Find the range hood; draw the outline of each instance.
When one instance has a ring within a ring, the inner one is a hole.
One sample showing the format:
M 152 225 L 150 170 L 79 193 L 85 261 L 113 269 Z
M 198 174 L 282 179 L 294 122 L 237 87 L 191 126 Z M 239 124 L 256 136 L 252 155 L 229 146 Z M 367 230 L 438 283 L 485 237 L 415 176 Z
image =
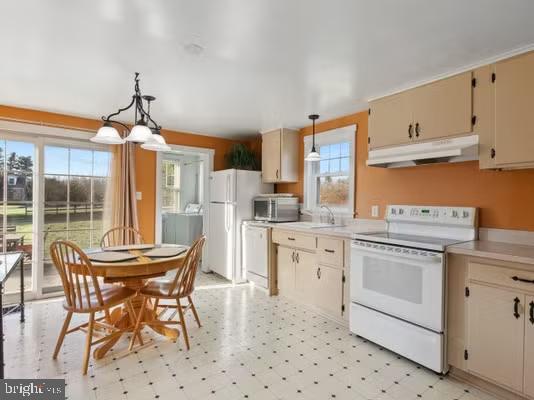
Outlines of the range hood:
M 478 135 L 467 136 L 443 139 L 430 142 L 403 145 L 382 149 L 370 150 L 368 156 L 367 165 L 376 167 L 391 168 L 405 167 L 428 164 L 441 163 L 448 163 L 475 160 L 478 160 Z

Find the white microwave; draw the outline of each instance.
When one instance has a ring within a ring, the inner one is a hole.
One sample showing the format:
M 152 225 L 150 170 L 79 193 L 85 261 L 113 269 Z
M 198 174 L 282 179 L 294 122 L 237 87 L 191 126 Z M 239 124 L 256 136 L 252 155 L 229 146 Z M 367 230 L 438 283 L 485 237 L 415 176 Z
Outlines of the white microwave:
M 299 220 L 299 212 L 298 197 L 256 197 L 253 201 L 254 220 L 269 222 L 294 222 Z

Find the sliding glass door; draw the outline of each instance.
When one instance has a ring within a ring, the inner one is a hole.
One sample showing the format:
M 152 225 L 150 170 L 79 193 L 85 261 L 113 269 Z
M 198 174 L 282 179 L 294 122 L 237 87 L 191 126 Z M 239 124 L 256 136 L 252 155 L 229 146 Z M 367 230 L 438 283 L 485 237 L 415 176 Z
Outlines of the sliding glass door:
M 49 247 L 55 239 L 63 239 L 73 241 L 83 249 L 98 246 L 104 230 L 105 206 L 105 195 L 109 180 L 110 172 L 111 154 L 107 147 L 95 145 L 84 141 L 70 141 L 34 135 L 16 134 L 0 132 L 0 252 L 25 251 L 25 275 L 24 284 L 25 290 L 31 298 L 37 298 L 63 289 L 56 270 L 50 259 Z M 15 271 L 6 284 L 4 290 L 6 303 L 17 301 L 20 288 L 20 271 Z
M 0 246 L 1 252 L 26 251 L 25 264 L 25 273 L 24 286 L 26 290 L 32 290 L 33 281 L 32 276 L 34 257 L 33 258 L 34 229 L 36 215 L 33 202 L 34 196 L 34 170 L 36 147 L 33 143 L 29 142 L 10 140 L 0 140 Z M 5 287 L 6 294 L 20 292 L 20 271 L 17 269 L 8 280 Z
M 109 179 L 110 153 L 106 151 L 66 146 L 44 145 L 44 205 L 43 209 L 44 221 L 42 233 L 44 245 L 43 252 L 43 280 L 42 289 L 44 294 L 61 289 L 61 281 L 50 259 L 49 248 L 53 241 L 59 239 L 66 239 L 74 242 L 83 249 L 98 246 L 103 233 L 103 224 L 106 187 Z

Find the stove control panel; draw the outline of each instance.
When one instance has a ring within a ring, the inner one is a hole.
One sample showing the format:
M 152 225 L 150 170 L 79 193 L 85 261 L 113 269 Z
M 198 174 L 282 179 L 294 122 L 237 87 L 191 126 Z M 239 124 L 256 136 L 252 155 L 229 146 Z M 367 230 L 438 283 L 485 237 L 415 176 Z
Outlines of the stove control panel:
M 477 209 L 470 207 L 448 207 L 426 206 L 391 205 L 387 207 L 386 218 L 387 222 L 424 223 L 443 225 L 476 226 Z

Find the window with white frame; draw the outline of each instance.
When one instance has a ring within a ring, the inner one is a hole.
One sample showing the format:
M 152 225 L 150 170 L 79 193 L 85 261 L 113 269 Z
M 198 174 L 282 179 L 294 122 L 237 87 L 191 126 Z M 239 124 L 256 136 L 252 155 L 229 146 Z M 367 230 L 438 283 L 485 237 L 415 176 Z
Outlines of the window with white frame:
M 323 204 L 339 214 L 354 214 L 354 182 L 355 126 L 341 128 L 315 135 L 316 148 L 320 155 L 321 160 L 317 162 L 310 162 L 304 161 L 305 165 L 304 199 L 305 209 L 312 212 L 317 212 Z M 312 136 L 306 136 L 304 140 L 305 154 L 310 152 L 312 144 Z

